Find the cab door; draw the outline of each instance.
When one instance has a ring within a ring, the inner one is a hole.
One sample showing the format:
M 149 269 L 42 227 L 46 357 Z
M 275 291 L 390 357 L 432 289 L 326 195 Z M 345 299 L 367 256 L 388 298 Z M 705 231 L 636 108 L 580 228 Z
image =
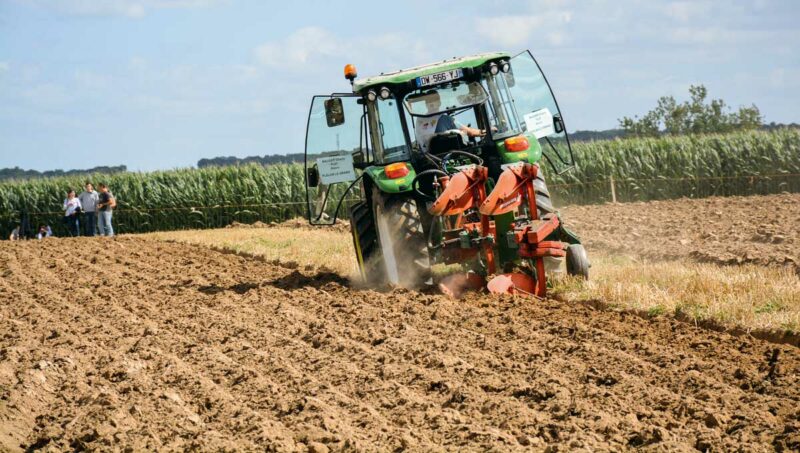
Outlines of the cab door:
M 345 94 L 335 94 L 313 97 L 309 112 L 306 135 L 304 166 L 305 172 L 307 215 L 311 224 L 334 224 L 340 212 L 346 212 L 349 205 L 359 200 L 360 192 L 357 182 L 360 178 L 361 171 L 357 168 L 367 160 L 367 138 L 363 132 L 365 113 L 360 96 Z
M 542 146 L 543 153 L 555 172 L 560 174 L 574 167 L 575 163 L 564 120 L 564 116 L 560 110 L 552 89 L 538 63 L 530 52 L 526 50 L 511 59 L 511 70 L 505 74 L 507 81 L 521 125 L 524 131 L 534 134 Z

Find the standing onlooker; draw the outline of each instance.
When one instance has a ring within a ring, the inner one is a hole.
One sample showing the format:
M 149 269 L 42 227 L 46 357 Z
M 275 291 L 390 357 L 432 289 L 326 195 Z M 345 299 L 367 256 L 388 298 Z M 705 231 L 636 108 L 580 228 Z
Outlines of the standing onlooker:
M 64 222 L 70 235 L 76 237 L 80 235 L 80 228 L 79 217 L 81 210 L 81 202 L 75 195 L 75 191 L 70 189 L 64 202 L 63 206 L 65 210 Z
M 110 236 L 114 235 L 112 224 L 112 216 L 113 210 L 116 206 L 116 201 L 113 195 L 105 184 L 101 183 L 97 186 L 100 190 L 99 201 L 97 208 L 99 212 L 99 219 L 98 226 L 100 235 Z
M 84 218 L 85 222 L 85 236 L 96 236 L 96 228 L 98 221 L 96 214 L 97 204 L 99 200 L 99 194 L 94 189 L 92 183 L 86 182 L 84 191 L 78 197 L 81 203 L 82 209 L 85 214 Z

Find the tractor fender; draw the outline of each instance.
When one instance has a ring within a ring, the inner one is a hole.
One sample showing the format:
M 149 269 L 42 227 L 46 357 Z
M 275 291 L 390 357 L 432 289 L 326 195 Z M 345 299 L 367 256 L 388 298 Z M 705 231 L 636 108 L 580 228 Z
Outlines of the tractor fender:
M 412 191 L 412 182 L 416 176 L 416 172 L 411 164 L 406 162 L 409 171 L 407 175 L 399 178 L 389 178 L 384 171 L 384 166 L 370 166 L 364 169 L 364 185 L 370 183 L 383 193 L 392 194 L 398 194 Z
M 497 142 L 497 152 L 501 159 L 501 163 L 505 164 L 521 162 L 525 162 L 533 164 L 541 160 L 542 154 L 543 153 L 541 145 L 536 137 L 533 133 L 526 132 L 522 134 L 528 139 L 529 145 L 529 150 L 518 152 L 511 152 L 507 151 L 503 140 Z

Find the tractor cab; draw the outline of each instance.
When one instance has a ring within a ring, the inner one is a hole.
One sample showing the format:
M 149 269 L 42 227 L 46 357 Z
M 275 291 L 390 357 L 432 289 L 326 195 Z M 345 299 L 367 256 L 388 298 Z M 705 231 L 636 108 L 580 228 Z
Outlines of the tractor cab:
M 313 224 L 331 224 L 343 216 L 350 219 L 360 271 L 368 279 L 380 274 L 380 279 L 397 284 L 405 284 L 400 268 L 415 268 L 401 259 L 403 248 L 421 249 L 413 253 L 418 268 L 429 268 L 446 240 L 443 231 L 457 229 L 466 219 L 478 217 L 477 209 L 466 209 L 461 220 L 435 214 L 431 211 L 448 180 L 457 172 L 465 173 L 476 168 L 485 173 L 484 190 L 490 191 L 510 165 L 525 164 L 541 168 L 546 160 L 549 172 L 561 173 L 574 167 L 574 160 L 563 118 L 550 86 L 532 54 L 527 51 L 513 56 L 502 52 L 474 55 L 360 79 L 353 64 L 345 66 L 345 77 L 351 84 L 352 92 L 315 96 L 312 100 L 308 118 L 305 157 L 306 195 L 309 222 Z M 538 171 L 535 183 L 537 216 L 555 213 L 542 171 Z M 514 215 L 491 220 L 497 227 L 490 235 L 494 238 L 511 230 Z M 513 260 L 516 254 L 511 243 L 499 246 L 502 260 Z M 426 271 L 415 272 L 411 286 L 417 285 Z M 370 262 L 376 260 L 383 264 L 374 267 Z

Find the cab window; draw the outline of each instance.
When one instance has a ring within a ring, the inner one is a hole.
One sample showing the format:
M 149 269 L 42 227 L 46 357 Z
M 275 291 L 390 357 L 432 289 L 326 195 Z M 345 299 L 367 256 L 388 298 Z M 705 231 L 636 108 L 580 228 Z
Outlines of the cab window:
M 514 102 L 510 94 L 506 78 L 503 73 L 494 76 L 489 75 L 484 81 L 491 101 L 489 105 L 489 115 L 492 128 L 496 132 L 492 135 L 496 138 L 503 138 L 520 133 L 521 127 L 514 104 Z
M 381 164 L 408 160 L 410 156 L 405 134 L 400 116 L 401 111 L 397 101 L 393 98 L 377 99 L 368 107 L 371 134 L 376 163 Z

